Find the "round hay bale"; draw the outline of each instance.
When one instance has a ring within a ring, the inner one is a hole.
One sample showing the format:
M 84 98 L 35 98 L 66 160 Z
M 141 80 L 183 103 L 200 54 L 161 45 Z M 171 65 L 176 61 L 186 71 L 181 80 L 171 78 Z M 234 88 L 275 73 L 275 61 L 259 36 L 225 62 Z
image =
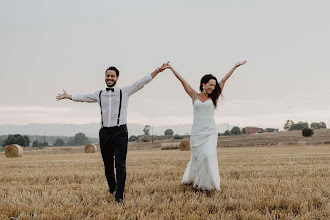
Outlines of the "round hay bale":
M 85 153 L 95 153 L 97 149 L 97 147 L 93 144 L 89 144 L 85 146 Z
M 160 147 L 161 147 L 162 150 L 165 150 L 178 149 L 180 145 L 180 142 L 176 142 L 178 143 L 161 143 Z
M 11 144 L 11 145 L 6 146 L 5 151 L 5 155 L 7 158 L 22 157 L 23 153 L 23 148 L 19 145 L 15 144 Z
M 190 142 L 188 141 L 183 141 L 181 142 L 179 147 L 181 151 L 189 151 L 190 149 Z

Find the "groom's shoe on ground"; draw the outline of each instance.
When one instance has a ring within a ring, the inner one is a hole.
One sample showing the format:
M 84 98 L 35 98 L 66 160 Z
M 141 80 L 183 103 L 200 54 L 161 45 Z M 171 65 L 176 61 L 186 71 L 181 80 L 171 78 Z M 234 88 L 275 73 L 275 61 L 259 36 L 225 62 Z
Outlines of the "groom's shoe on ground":
M 108 190 L 111 196 L 112 194 L 114 197 L 115 193 L 115 190 Z
M 115 199 L 116 202 L 120 204 L 124 203 L 123 202 L 123 199 L 124 195 L 122 194 L 118 194 L 120 193 L 116 192 Z
M 115 198 L 115 201 L 119 204 L 123 204 L 123 198 Z

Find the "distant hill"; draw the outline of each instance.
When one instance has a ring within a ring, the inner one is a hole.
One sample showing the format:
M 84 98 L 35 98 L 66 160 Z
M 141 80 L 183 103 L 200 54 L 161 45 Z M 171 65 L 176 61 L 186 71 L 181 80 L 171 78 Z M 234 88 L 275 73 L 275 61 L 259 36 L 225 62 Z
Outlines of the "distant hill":
M 100 127 L 100 123 L 94 123 L 78 125 L 76 124 L 59 124 L 55 123 L 47 124 L 31 123 L 33 124 L 21 125 L 9 125 L 11 124 L 4 125 L 0 125 L 0 135 L 16 134 L 29 135 L 36 136 L 34 135 L 47 136 L 73 136 L 80 131 L 90 138 L 98 138 L 98 135 Z M 192 124 L 182 124 L 180 125 L 173 125 L 153 127 L 149 134 L 153 133 L 155 135 L 164 135 L 164 131 L 167 129 L 172 129 L 175 134 L 183 135 L 190 134 L 192 126 Z M 145 125 L 137 124 L 128 124 L 129 136 L 134 135 L 142 135 Z M 216 125 L 219 133 L 223 133 L 227 128 L 227 124 L 225 123 Z M 229 130 L 234 126 L 228 125 Z

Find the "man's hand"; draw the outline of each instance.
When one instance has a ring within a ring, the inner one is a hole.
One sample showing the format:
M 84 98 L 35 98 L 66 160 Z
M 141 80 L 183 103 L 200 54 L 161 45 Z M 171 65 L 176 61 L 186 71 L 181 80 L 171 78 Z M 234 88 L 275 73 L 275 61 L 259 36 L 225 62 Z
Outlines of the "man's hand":
M 170 67 L 168 67 L 170 61 L 166 62 L 168 63 L 163 63 L 163 64 L 159 69 L 158 67 L 159 72 L 161 72 Z
M 163 71 L 168 68 L 170 68 L 168 66 L 169 62 L 165 63 L 163 63 L 163 65 L 155 70 L 151 73 L 152 78 L 156 77 L 158 73 L 159 73 Z
M 71 99 L 72 101 L 72 95 L 70 95 L 64 90 L 63 89 L 63 94 L 59 94 L 56 96 L 56 100 L 58 101 L 62 99 Z

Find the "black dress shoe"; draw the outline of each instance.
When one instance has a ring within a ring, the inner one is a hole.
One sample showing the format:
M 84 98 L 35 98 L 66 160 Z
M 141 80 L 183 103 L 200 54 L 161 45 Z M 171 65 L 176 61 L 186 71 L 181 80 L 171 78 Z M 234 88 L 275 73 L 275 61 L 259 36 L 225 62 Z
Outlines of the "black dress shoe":
M 123 199 L 121 198 L 116 198 L 115 201 L 120 204 L 123 204 Z
M 111 195 L 115 195 L 115 191 L 109 190 L 108 190 Z

